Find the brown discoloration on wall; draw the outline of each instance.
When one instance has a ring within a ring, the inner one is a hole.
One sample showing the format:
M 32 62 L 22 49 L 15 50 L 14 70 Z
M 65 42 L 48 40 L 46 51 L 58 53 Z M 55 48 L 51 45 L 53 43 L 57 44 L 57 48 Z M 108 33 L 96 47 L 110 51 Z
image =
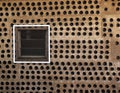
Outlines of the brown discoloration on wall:
M 120 7 L 118 6 L 120 2 L 119 0 L 58 0 L 28 0 L 24 1 L 18 0 L 8 0 L 10 1 L 1 0 L 0 3 L 0 64 L 0 92 L 3 93 L 64 93 L 94 93 L 111 93 L 120 93 L 120 64 L 119 66 L 120 58 Z M 17 64 L 13 63 L 12 50 L 12 28 L 14 24 L 42 24 L 46 25 L 47 24 L 51 26 L 50 35 L 50 39 L 51 64 L 27 64 Z

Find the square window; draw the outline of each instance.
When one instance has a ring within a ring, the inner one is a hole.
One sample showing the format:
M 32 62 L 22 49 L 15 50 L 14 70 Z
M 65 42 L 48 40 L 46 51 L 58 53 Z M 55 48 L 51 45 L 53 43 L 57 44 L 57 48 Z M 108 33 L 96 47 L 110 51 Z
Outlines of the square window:
M 13 59 L 14 63 L 50 63 L 50 56 L 49 52 L 50 48 L 49 42 L 50 44 L 50 26 L 48 25 L 14 25 L 13 28 Z

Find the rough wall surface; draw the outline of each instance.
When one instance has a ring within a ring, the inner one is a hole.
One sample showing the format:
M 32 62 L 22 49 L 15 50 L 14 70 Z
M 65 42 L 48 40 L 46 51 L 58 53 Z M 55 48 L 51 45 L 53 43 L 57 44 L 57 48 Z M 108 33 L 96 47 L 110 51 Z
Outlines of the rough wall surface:
M 0 93 L 120 93 L 120 0 L 22 0 L 0 0 Z M 12 52 L 12 28 L 14 24 L 46 24 L 50 25 L 51 29 L 50 34 L 50 51 L 51 63 L 49 64 L 31 63 L 27 64 L 23 63 L 21 64 L 17 64 L 13 63 Z

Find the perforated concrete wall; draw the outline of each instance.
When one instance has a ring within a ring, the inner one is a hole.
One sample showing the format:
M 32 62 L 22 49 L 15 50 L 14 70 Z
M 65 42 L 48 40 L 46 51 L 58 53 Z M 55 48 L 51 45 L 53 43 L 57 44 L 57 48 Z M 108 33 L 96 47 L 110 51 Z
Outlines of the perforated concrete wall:
M 120 93 L 120 0 L 0 0 L 0 93 Z M 14 24 L 17 25 L 29 24 L 50 25 L 51 28 L 50 33 L 50 56 L 51 64 L 30 63 L 26 63 L 18 64 L 13 63 L 12 48 L 13 50 L 12 43 L 12 28 Z

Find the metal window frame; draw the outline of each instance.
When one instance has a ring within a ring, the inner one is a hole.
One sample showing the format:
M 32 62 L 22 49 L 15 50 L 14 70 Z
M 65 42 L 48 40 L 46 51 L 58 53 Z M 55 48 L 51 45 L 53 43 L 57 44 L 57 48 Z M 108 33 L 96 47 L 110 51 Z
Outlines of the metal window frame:
M 50 26 L 48 25 L 13 25 L 13 59 L 14 63 L 50 63 Z M 29 30 L 27 29 L 32 30 L 46 30 L 46 36 L 45 34 L 46 42 L 45 40 L 46 44 L 45 51 L 45 56 L 21 56 L 20 48 L 21 44 L 21 38 L 20 34 L 21 34 L 20 30 Z

